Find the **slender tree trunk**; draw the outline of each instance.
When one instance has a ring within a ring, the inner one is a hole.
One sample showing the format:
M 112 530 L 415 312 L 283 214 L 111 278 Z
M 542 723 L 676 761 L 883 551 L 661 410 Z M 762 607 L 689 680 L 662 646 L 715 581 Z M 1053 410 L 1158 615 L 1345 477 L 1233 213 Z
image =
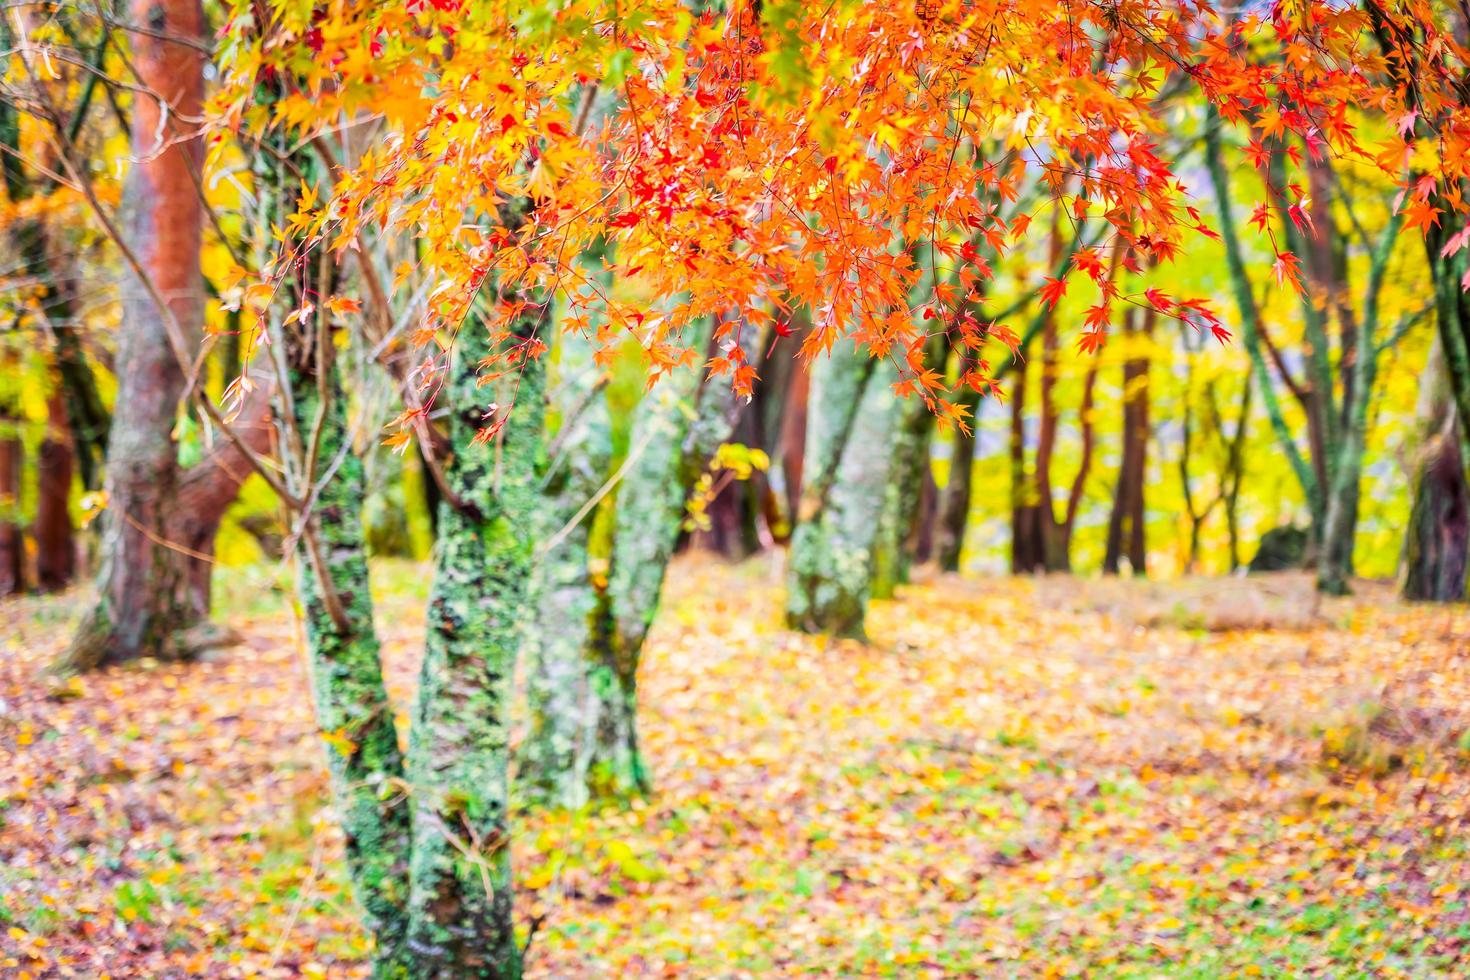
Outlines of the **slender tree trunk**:
M 540 478 L 544 470 L 545 366 L 542 357 L 522 361 L 511 412 L 496 441 L 478 439 L 491 395 L 479 387 L 479 364 L 494 351 L 484 324 L 472 321 L 459 331 L 448 390 L 450 462 L 444 475 L 454 498 L 441 503 L 425 652 L 409 750 L 413 811 L 409 947 L 414 958 L 413 976 L 441 978 L 484 977 L 499 980 L 520 977 L 521 961 L 512 921 L 512 884 L 508 829 L 509 689 L 522 636 L 521 618 L 531 573 L 536 530 L 542 526 Z M 532 300 L 510 327 L 516 343 L 530 342 L 540 327 L 544 305 Z M 502 293 L 500 303 L 518 303 L 519 297 Z
M 599 704 L 592 757 L 588 761 L 588 785 L 591 798 L 615 800 L 644 795 L 651 790 L 651 777 L 642 756 L 637 731 L 637 673 L 643 646 L 659 605 L 667 566 L 678 543 L 688 488 L 684 447 L 692 432 L 690 417 L 699 411 L 700 376 L 696 368 L 688 367 L 675 370 L 643 398 L 636 410 L 630 440 L 630 455 L 617 497 L 611 562 L 605 599 L 597 617 L 588 684 Z M 695 349 L 702 349 L 709 339 L 703 331 L 692 339 Z
M 61 396 L 53 396 L 48 403 L 49 416 L 46 433 L 37 457 L 37 498 L 34 531 L 36 542 L 36 578 L 38 588 L 43 591 L 58 591 L 70 584 L 75 575 L 77 558 L 75 534 L 69 507 L 73 477 L 73 453 Z
M 1119 575 L 1121 558 L 1126 554 L 1134 576 L 1143 576 L 1146 570 L 1145 513 L 1145 488 L 1149 423 L 1148 353 L 1145 349 L 1141 354 L 1132 351 L 1123 364 L 1122 458 L 1107 535 L 1103 570 L 1105 574 Z M 1152 342 L 1153 311 L 1150 307 L 1145 316 L 1145 324 L 1141 330 L 1136 327 L 1133 310 L 1125 321 L 1124 342 L 1134 347 Z M 1191 561 L 1197 548 L 1198 522 L 1192 528 Z
M 66 396 L 63 403 L 72 432 L 72 447 L 78 461 L 84 488 L 91 492 L 101 487 L 101 465 L 107 444 L 108 420 L 93 374 L 82 350 L 80 323 L 76 315 L 75 286 L 65 249 L 56 246 L 42 217 L 11 215 L 8 230 L 11 247 L 31 279 L 41 287 L 36 306 L 41 322 L 51 339 L 58 374 Z M 24 161 L 10 153 L 0 153 L 0 169 L 10 202 L 14 205 L 31 198 L 36 189 Z M 0 100 L 0 145 L 20 147 L 20 111 L 10 100 Z M 16 47 L 12 20 L 8 14 L 0 20 L 0 47 L 12 52 Z
M 26 587 L 24 543 L 20 510 L 20 499 L 23 465 L 23 447 L 16 416 L 6 409 L 0 409 L 0 596 L 24 593 Z
M 763 476 L 765 491 L 760 500 L 761 515 L 769 535 L 761 544 L 786 543 L 791 536 L 799 499 L 802 451 L 805 433 L 806 400 L 809 380 L 807 365 L 798 354 L 810 324 L 792 322 L 788 336 L 778 336 L 769 343 L 761 363 L 761 379 L 754 402 L 761 438 L 760 445 L 769 455 L 770 468 Z
M 1249 373 L 1244 379 L 1242 394 L 1235 427 L 1228 445 L 1227 469 L 1226 476 L 1227 484 L 1224 501 L 1230 557 L 1230 569 L 1232 573 L 1241 568 L 1238 505 L 1245 469 L 1244 448 L 1248 429 L 1254 390 L 1253 379 Z
M 90 492 L 101 488 L 111 420 L 99 393 L 95 374 L 86 356 L 83 345 L 83 328 L 77 309 L 74 270 L 68 268 L 71 260 L 64 252 L 65 245 L 49 241 L 50 236 L 32 264 L 33 274 L 47 284 L 40 302 L 52 331 L 52 349 L 63 394 L 63 414 L 70 431 L 69 448 L 77 465 L 83 488 Z
M 1039 392 L 1040 424 L 1033 477 L 1035 484 L 1034 493 L 1038 511 L 1040 570 L 1047 572 L 1069 572 L 1071 527 L 1056 521 L 1051 472 L 1060 419 L 1056 403 L 1056 390 L 1060 353 L 1060 339 L 1054 310 L 1044 313 Z M 1061 239 L 1058 219 L 1054 215 L 1048 264 L 1055 265 L 1060 257 Z
M 773 457 L 773 465 L 779 465 L 783 478 L 786 513 L 790 522 L 787 532 L 788 537 L 793 534 L 800 509 L 806 454 L 806 441 L 809 421 L 812 366 L 797 359 L 797 366 L 791 377 L 784 401 L 779 438 L 779 450 Z
M 575 809 L 590 802 L 597 740 L 605 698 L 600 694 L 613 694 L 613 676 L 594 642 L 602 595 L 592 569 L 589 549 L 594 510 L 580 515 L 606 481 L 611 454 L 611 430 L 609 414 L 591 344 L 580 330 L 558 336 L 558 376 L 550 397 L 551 412 L 563 421 L 552 443 L 557 447 L 547 481 L 542 551 L 537 558 L 525 645 L 529 728 L 519 750 L 516 783 L 528 798 L 543 805 Z
M 946 485 L 938 494 L 935 540 L 935 551 L 939 566 L 943 571 L 956 572 L 960 570 L 965 536 L 971 504 L 973 471 L 977 437 L 978 416 L 980 404 L 978 395 L 972 398 L 973 392 L 967 392 L 966 397 L 974 414 L 969 432 L 956 430 L 953 452 Z
M 268 398 L 275 395 L 284 478 L 295 496 L 316 501 L 295 535 L 296 581 L 318 728 L 322 734 L 333 799 L 345 838 L 349 877 L 368 930 L 375 938 L 375 976 L 409 976 L 413 965 L 407 950 L 411 807 L 392 706 L 385 687 L 374 620 L 362 513 L 366 494 L 363 464 L 351 443 L 341 365 L 325 300 L 335 291 L 334 265 L 322 263 L 297 240 L 282 246 L 282 254 L 306 253 L 284 275 L 270 330 L 287 381 L 278 392 L 259 384 L 240 414 L 242 434 L 258 452 L 269 439 Z M 271 143 L 254 157 L 260 239 L 255 245 L 262 264 L 278 246 L 269 236 L 271 229 L 285 227 L 301 180 L 319 190 L 327 179 L 311 151 L 294 153 L 285 134 L 270 134 Z M 196 522 L 183 533 L 210 542 L 223 510 L 249 471 L 245 458 L 231 444 L 188 472 L 180 498 Z M 285 326 L 284 315 L 310 299 L 316 307 L 314 315 Z M 279 92 L 264 81 L 256 90 L 263 105 L 273 101 Z M 207 604 L 208 576 L 194 584 Z
M 734 431 L 741 407 L 725 377 L 701 380 L 699 370 L 687 368 L 676 371 L 641 401 L 634 419 L 629 462 L 617 498 L 612 556 L 605 602 L 599 613 L 591 685 L 600 705 L 589 783 L 591 798 L 614 800 L 645 794 L 651 790 L 651 776 L 641 753 L 637 731 L 637 674 L 643 647 L 658 609 L 669 563 L 681 535 L 688 491 L 722 442 Z M 757 341 L 748 322 L 734 326 L 744 350 L 752 352 Z M 709 344 L 711 322 L 690 340 L 696 350 Z
M 1017 378 L 1012 390 L 1010 428 L 1010 477 L 1012 526 L 1011 543 L 1011 574 L 1022 575 L 1042 571 L 1044 566 L 1040 507 L 1036 497 L 1036 488 L 1026 469 L 1025 405 L 1028 386 L 1026 365 L 1022 364 L 1017 367 Z
M 871 585 L 873 548 L 891 463 L 891 445 L 897 421 L 898 400 L 889 387 L 897 376 L 888 360 L 877 366 L 867 353 L 842 342 L 814 368 L 807 442 L 806 481 L 802 496 L 797 530 L 792 542 L 787 575 L 786 621 L 795 629 L 861 638 L 865 635 L 865 616 Z
M 108 452 L 107 502 L 96 600 L 58 666 L 64 673 L 145 656 L 176 659 L 193 653 L 183 635 L 202 618 L 191 598 L 193 557 L 170 540 L 169 518 L 176 508 L 180 477 L 173 431 L 185 381 L 170 344 L 163 314 L 142 284 L 129 274 L 123 289 L 123 321 L 120 328 L 115 371 L 119 384 Z M 128 13 L 133 23 L 148 24 L 156 33 L 134 37 L 133 62 L 141 84 L 170 105 L 165 117 L 157 99 L 141 95 L 134 100 L 133 165 L 125 192 L 127 238 L 176 324 L 188 336 L 196 336 L 203 319 L 203 291 L 199 265 L 203 216 L 195 181 L 201 164 L 202 144 L 196 131 L 179 128 L 202 112 L 203 56 L 198 48 L 170 38 L 203 41 L 203 15 L 199 0 L 133 0 Z
M 1322 489 L 1316 473 L 1316 463 L 1303 456 L 1287 421 L 1262 350 L 1266 341 L 1257 304 L 1251 287 L 1235 222 L 1228 172 L 1225 167 L 1220 133 L 1223 125 L 1217 109 L 1211 103 L 1208 107 L 1205 128 L 1206 162 L 1215 190 L 1229 277 L 1241 323 L 1241 340 L 1250 358 L 1254 378 L 1261 394 L 1278 448 L 1285 455 L 1314 515 L 1319 514 Z M 1289 376 L 1282 375 L 1290 383 Z
M 758 490 L 764 482 L 762 474 L 753 471 L 748 480 L 728 480 L 708 503 L 705 513 L 709 523 L 707 528 L 696 531 L 691 538 L 692 546 L 716 552 L 728 559 L 738 561 L 755 553 L 760 545 L 756 523 L 760 514 Z M 730 435 L 729 441 L 755 449 L 764 449 L 759 428 L 760 406 L 758 402 L 764 382 L 763 378 L 757 381 L 750 410 L 741 412 L 734 431 Z
M 345 836 L 349 874 L 367 928 L 376 939 L 375 968 L 380 977 L 412 966 L 406 951 L 410 806 L 401 789 L 404 773 L 392 708 L 385 689 L 374 622 L 361 513 L 365 490 L 361 460 L 351 451 L 343 393 L 336 368 L 331 367 L 325 407 L 320 399 L 314 371 L 302 364 L 294 373 L 291 393 L 298 432 L 311 432 L 320 419 L 319 458 L 323 467 L 338 461 L 336 471 L 323 482 L 305 534 L 301 534 L 296 551 L 298 597 L 302 610 L 318 728 L 322 732 L 333 796 Z
M 1353 555 L 1357 525 L 1362 462 L 1367 440 L 1369 408 L 1375 384 L 1380 347 L 1377 335 L 1381 289 L 1403 217 L 1401 213 L 1391 217 L 1373 250 L 1363 300 L 1364 313 L 1360 325 L 1344 314 L 1344 335 L 1351 338 L 1352 357 L 1338 367 L 1344 379 L 1341 419 L 1333 420 L 1330 445 L 1333 455 L 1329 461 L 1318 563 L 1318 588 L 1325 593 L 1341 595 L 1349 592 L 1348 581 L 1353 572 Z M 1339 297 L 1346 293 L 1346 287 L 1335 277 L 1330 292 Z
M 933 559 L 937 520 L 939 492 L 931 464 L 923 467 L 916 515 L 908 539 L 905 543 L 905 549 L 911 564 L 924 565 Z
M 897 411 L 890 476 L 885 488 L 874 545 L 871 598 L 892 599 L 898 585 L 905 584 L 910 580 L 910 556 L 907 545 L 917 523 L 924 483 L 929 466 L 929 438 L 933 425 L 933 415 L 919 396 L 912 395 L 900 401 Z

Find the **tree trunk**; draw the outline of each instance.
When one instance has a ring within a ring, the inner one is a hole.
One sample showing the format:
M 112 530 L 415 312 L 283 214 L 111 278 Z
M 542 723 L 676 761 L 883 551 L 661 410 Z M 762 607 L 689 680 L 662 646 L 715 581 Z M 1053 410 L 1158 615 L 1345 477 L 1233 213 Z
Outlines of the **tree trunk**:
M 1252 372 L 1262 397 L 1278 448 L 1285 455 L 1302 490 L 1312 509 L 1314 526 L 1320 523 L 1322 488 L 1317 476 L 1318 458 L 1310 462 L 1303 455 L 1287 422 L 1262 349 L 1267 340 L 1263 331 L 1259 308 L 1254 297 L 1235 223 L 1228 171 L 1225 167 L 1220 133 L 1223 125 L 1217 109 L 1210 103 L 1206 108 L 1205 135 L 1206 163 L 1214 186 L 1228 273 L 1241 325 L 1241 341 L 1250 359 Z M 1282 370 L 1283 380 L 1300 390 Z M 1277 368 L 1285 368 L 1279 360 Z
M 132 0 L 129 12 L 132 22 L 151 25 L 152 33 L 134 38 L 134 65 L 142 85 L 169 103 L 166 119 L 157 99 L 140 95 L 135 101 L 132 131 L 134 164 L 124 192 L 128 241 L 168 311 L 160 310 L 142 283 L 129 273 L 123 289 L 123 316 L 115 365 L 119 384 L 108 452 L 107 506 L 96 600 L 57 667 L 64 673 L 142 657 L 179 658 L 193 653 L 182 634 L 203 617 L 191 597 L 194 557 L 170 539 L 170 517 L 176 510 L 180 476 L 173 432 L 184 384 L 183 372 L 170 345 L 165 315 L 188 337 L 196 337 L 204 319 L 200 264 L 202 209 L 196 185 L 203 147 L 196 131 L 180 129 L 181 121 L 196 118 L 202 113 L 203 55 L 194 45 L 169 40 L 174 37 L 203 43 L 203 15 L 199 0 Z
M 917 510 L 905 548 L 909 561 L 915 565 L 923 565 L 933 560 L 939 492 L 931 465 L 926 465 L 922 471 Z
M 589 771 L 589 789 L 592 799 L 616 800 L 648 793 L 652 779 L 641 754 L 637 733 L 637 673 L 642 650 L 657 611 L 668 566 L 680 536 L 688 491 L 722 441 L 734 430 L 740 407 L 726 377 L 701 380 L 697 368 L 680 368 L 646 396 L 637 408 L 631 438 L 630 459 L 617 497 L 612 556 L 605 601 L 598 618 L 591 687 L 600 704 L 594 752 Z M 713 324 L 706 322 L 690 341 L 696 351 L 708 345 Z M 749 324 L 738 325 L 743 348 L 750 351 L 753 341 Z
M 298 256 L 284 273 L 269 328 L 284 371 L 282 391 L 258 383 L 239 414 L 238 430 L 258 453 L 271 438 L 270 403 L 274 395 L 284 480 L 295 497 L 315 503 L 294 530 L 296 583 L 318 730 L 322 736 L 333 800 L 345 838 L 349 878 L 367 929 L 375 938 L 375 976 L 408 976 L 413 964 L 407 953 L 411 798 L 404 793 L 405 770 L 391 703 L 386 691 L 374 621 L 363 518 L 366 494 L 364 466 L 351 443 L 342 363 L 325 299 L 335 292 L 335 264 L 321 262 L 299 238 L 276 244 L 271 229 L 286 227 L 301 182 L 320 193 L 327 180 L 313 152 L 292 150 L 289 135 L 273 132 L 255 157 L 257 258 L 263 266 L 275 249 Z M 179 497 L 195 520 L 181 532 L 210 543 L 223 511 L 250 470 L 233 443 L 228 443 L 188 472 Z M 315 314 L 286 325 L 284 314 L 314 300 Z M 281 91 L 262 81 L 256 95 L 262 104 L 272 103 Z M 194 584 L 207 604 L 208 578 Z
M 471 319 L 459 333 L 446 397 L 451 409 L 448 440 L 452 456 L 444 474 L 453 498 L 441 503 L 425 652 L 409 750 L 413 811 L 409 944 L 417 977 L 520 977 L 521 961 L 512 921 L 512 882 L 507 818 L 510 686 L 522 635 L 522 621 L 541 505 L 539 481 L 544 470 L 545 366 L 543 357 L 521 361 L 513 406 L 497 440 L 479 440 L 489 396 L 479 386 L 479 363 L 493 352 L 486 326 Z M 530 298 L 509 329 L 518 343 L 528 343 L 541 327 L 544 303 Z M 502 293 L 501 304 L 519 303 L 522 298 Z M 499 401 L 511 401 L 508 386 Z
M 73 455 L 62 398 L 54 395 L 48 403 L 49 418 L 46 433 L 37 456 L 37 499 L 34 532 L 36 543 L 36 587 L 45 592 L 59 591 L 70 584 L 75 575 L 77 558 L 75 535 L 69 507 L 73 477 Z
M 324 481 L 296 550 L 297 588 L 304 623 L 318 728 L 323 737 L 334 802 L 345 834 L 349 875 L 368 930 L 376 939 L 375 968 L 383 977 L 413 966 L 406 950 L 410 806 L 401 789 L 404 773 L 392 708 L 385 689 L 374 622 L 361 514 L 365 491 L 362 463 L 350 449 L 344 395 L 336 367 L 329 369 L 328 402 L 321 416 L 319 459 L 325 464 L 341 459 L 334 474 Z M 293 374 L 292 395 L 298 431 L 311 432 L 321 408 L 315 372 L 303 364 Z
M 529 728 L 518 753 L 516 782 L 527 798 L 543 805 L 576 809 L 591 801 L 590 785 L 603 781 L 592 773 L 605 694 L 615 694 L 614 675 L 593 641 L 602 595 L 591 567 L 590 540 L 595 510 L 579 515 L 604 484 L 611 455 L 610 418 L 591 344 L 581 330 L 559 335 L 558 377 L 550 396 L 551 412 L 562 420 L 553 442 L 558 448 L 548 478 L 541 553 L 537 558 L 525 647 Z
M 1010 428 L 1010 476 L 1012 524 L 1011 547 L 1011 572 L 1016 575 L 1030 574 L 1044 569 L 1041 516 L 1033 481 L 1028 478 L 1025 465 L 1025 402 L 1028 384 L 1026 366 L 1022 364 L 1017 367 L 1017 379 L 1012 392 Z
M 908 543 L 917 522 L 926 473 L 929 469 L 929 438 L 934 417 L 921 398 L 915 394 L 901 400 L 895 410 L 896 438 L 893 442 L 890 476 L 884 488 L 878 527 L 874 544 L 871 597 L 882 599 L 893 598 L 897 585 L 906 584 L 910 579 L 910 558 Z
M 81 343 L 82 325 L 76 315 L 76 290 L 66 248 L 56 246 L 43 217 L 11 214 L 7 231 L 13 254 L 19 258 L 27 274 L 41 287 L 36 306 L 43 327 L 51 338 L 56 367 L 65 395 L 63 406 L 72 431 L 72 449 L 78 459 L 84 488 L 90 492 L 101 488 L 101 466 L 107 443 L 108 417 L 96 385 L 96 379 L 84 356 Z M 15 206 L 32 197 L 36 189 L 25 162 L 19 156 L 0 152 L 0 168 L 10 203 Z M 20 147 L 20 111 L 11 100 L 0 100 L 0 146 Z M 12 52 L 16 48 L 12 19 L 0 17 L 0 47 Z M 55 189 L 55 181 L 46 181 L 45 192 Z M 24 11 L 16 11 L 23 20 L 28 19 Z
M 1465 601 L 1467 562 L 1470 558 L 1470 490 L 1466 487 L 1465 470 L 1455 425 L 1424 447 L 1413 489 L 1413 502 L 1406 541 L 1404 597 L 1411 600 L 1446 602 Z
M 1405 539 L 1403 596 L 1418 601 L 1456 602 L 1466 600 L 1467 565 L 1470 561 L 1470 495 L 1462 449 L 1462 436 L 1439 342 L 1434 343 L 1420 402 L 1422 442 L 1413 476 L 1411 513 Z
M 1133 575 L 1142 576 L 1146 573 L 1145 509 L 1145 486 L 1149 429 L 1148 353 L 1145 349 L 1142 354 L 1130 353 L 1123 365 L 1122 460 L 1108 530 L 1103 570 L 1105 574 L 1119 575 L 1121 559 L 1126 553 Z M 1125 321 L 1124 342 L 1135 348 L 1141 343 L 1151 344 L 1154 311 L 1149 308 L 1142 331 L 1135 328 L 1133 310 Z M 1192 530 L 1191 558 L 1194 554 L 1199 530 L 1197 522 Z
M 970 432 L 956 430 L 954 447 L 946 486 L 940 491 L 937 509 L 935 550 L 939 566 L 943 571 L 956 572 L 960 570 L 965 535 L 971 503 L 973 470 L 977 436 L 979 398 L 973 398 L 975 415 Z
M 0 597 L 24 592 L 26 587 L 24 543 L 20 507 L 20 499 L 23 465 L 23 445 L 19 432 L 17 419 L 9 410 L 0 410 Z
M 779 466 L 782 477 L 782 488 L 772 488 L 784 492 L 785 513 L 792 525 L 786 529 L 788 538 L 794 532 L 802 494 L 806 453 L 806 440 L 809 421 L 812 366 L 793 356 L 797 363 L 784 399 L 779 438 L 779 451 L 773 455 L 773 468 Z
M 873 547 L 891 465 L 891 445 L 897 421 L 898 400 L 889 387 L 897 376 L 888 360 L 877 366 L 867 353 L 843 341 L 813 371 L 805 469 L 807 473 L 796 532 L 791 545 L 787 578 L 786 620 L 795 629 L 864 639 L 865 617 L 871 585 Z
M 757 525 L 761 512 L 759 504 L 765 481 L 763 473 L 753 470 L 748 479 L 726 481 L 708 502 L 705 512 L 709 526 L 692 534 L 692 546 L 715 552 L 733 561 L 743 560 L 759 550 L 760 540 Z M 764 449 L 760 427 L 761 393 L 766 379 L 758 379 L 750 409 L 742 412 L 728 441 L 754 449 Z
M 788 336 L 778 336 L 771 341 L 761 362 L 760 377 L 753 404 L 760 434 L 760 446 L 769 456 L 770 468 L 762 477 L 764 490 L 759 499 L 761 518 L 769 535 L 761 544 L 789 542 L 799 500 L 801 458 L 805 432 L 806 401 L 809 383 L 807 364 L 798 354 L 810 324 L 791 322 Z

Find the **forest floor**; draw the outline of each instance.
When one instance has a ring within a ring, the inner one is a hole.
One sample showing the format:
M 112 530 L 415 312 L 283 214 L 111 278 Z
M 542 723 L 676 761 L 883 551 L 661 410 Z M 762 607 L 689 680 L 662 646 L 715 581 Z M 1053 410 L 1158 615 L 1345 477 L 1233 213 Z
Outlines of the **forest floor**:
M 585 815 L 518 813 L 513 836 L 520 921 L 540 920 L 527 960 L 531 976 L 1048 975 L 1470 975 L 1470 611 L 1399 605 L 1382 585 L 1318 606 L 1303 579 L 1146 584 L 929 577 L 873 608 L 870 646 L 790 634 L 779 627 L 779 573 L 768 557 L 734 567 L 698 557 L 679 562 L 645 663 L 643 728 L 659 791 L 646 805 Z M 0 976 L 352 976 L 364 974 L 367 941 L 353 919 L 294 620 L 274 570 L 222 572 L 223 619 L 246 635 L 244 644 L 204 663 L 111 670 L 49 692 L 36 675 L 75 621 L 80 595 L 0 605 Z M 392 696 L 401 707 L 411 699 L 426 580 L 420 567 L 388 563 L 375 569 Z

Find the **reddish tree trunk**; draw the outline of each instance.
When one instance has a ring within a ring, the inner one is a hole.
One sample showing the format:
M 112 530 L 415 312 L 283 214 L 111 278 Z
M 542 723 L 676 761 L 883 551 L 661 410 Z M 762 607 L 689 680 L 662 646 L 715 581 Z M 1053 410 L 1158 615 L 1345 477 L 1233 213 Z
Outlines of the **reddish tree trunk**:
M 23 446 L 16 427 L 16 421 L 9 413 L 0 414 L 0 596 L 17 594 L 25 590 L 24 561 L 24 543 L 19 514 L 19 506 L 23 460 Z
M 782 468 L 785 480 L 786 513 L 793 516 L 798 513 L 802 486 L 810 380 L 810 371 L 807 365 L 799 364 L 791 376 L 781 419 L 779 464 Z
M 131 133 L 134 164 L 124 191 L 126 238 L 152 288 L 130 274 L 125 282 L 115 372 L 119 382 L 107 461 L 107 505 L 97 599 L 57 668 L 70 672 L 144 656 L 175 658 L 191 654 L 183 634 L 200 620 L 194 550 L 172 539 L 171 519 L 179 513 L 180 472 L 172 433 L 184 387 L 183 372 L 169 340 L 172 329 L 192 348 L 204 318 L 200 260 L 203 212 L 196 186 L 203 150 L 194 120 L 202 113 L 203 55 L 198 48 L 172 39 L 202 41 L 204 24 L 200 0 L 130 0 L 129 19 L 149 30 L 133 37 L 133 61 L 140 83 L 153 94 L 135 96 Z
M 68 430 L 68 420 L 60 395 L 50 399 L 47 433 L 38 453 L 37 466 L 37 484 L 38 490 L 34 534 L 36 542 L 36 578 L 38 588 L 43 591 L 58 591 L 70 584 L 76 573 L 77 559 L 75 537 L 69 506 L 74 467 L 74 454 Z

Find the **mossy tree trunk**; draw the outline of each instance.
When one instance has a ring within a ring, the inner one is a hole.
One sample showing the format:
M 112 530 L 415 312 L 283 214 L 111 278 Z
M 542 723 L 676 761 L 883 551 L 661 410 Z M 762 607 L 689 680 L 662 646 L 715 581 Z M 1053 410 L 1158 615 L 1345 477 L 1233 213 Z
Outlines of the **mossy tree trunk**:
M 312 503 L 295 530 L 296 579 L 318 728 L 322 734 L 333 798 L 345 836 L 349 876 L 367 928 L 376 939 L 375 974 L 382 977 L 406 976 L 413 965 L 407 955 L 410 834 L 410 805 L 404 793 L 404 768 L 392 707 L 385 688 L 374 621 L 362 514 L 366 490 L 362 463 L 351 444 L 342 372 L 325 301 L 335 290 L 333 263 L 324 263 L 301 243 L 267 241 L 257 242 L 258 254 L 304 255 L 285 271 L 269 330 L 285 379 L 277 393 L 276 415 L 286 483 L 295 497 Z M 302 180 L 320 189 L 327 181 L 319 161 L 312 152 L 292 151 L 290 138 L 272 133 L 270 149 L 255 156 L 258 229 L 285 228 Z M 314 315 L 286 324 L 287 314 L 309 301 L 315 305 Z M 263 102 L 278 93 L 263 84 L 259 91 Z
M 354 893 L 365 914 L 363 923 L 375 937 L 377 974 L 390 976 L 410 965 L 405 944 L 407 932 L 408 862 L 410 843 L 409 804 L 402 791 L 403 767 L 391 705 L 385 689 L 374 622 L 361 514 L 365 491 L 361 462 L 351 450 L 343 393 L 336 369 L 330 368 L 323 402 L 314 370 L 293 371 L 292 393 L 297 431 L 319 431 L 320 465 L 336 468 L 322 483 L 296 551 L 298 594 L 304 623 L 318 728 L 322 732 L 334 799 L 346 840 L 348 865 Z
M 1205 145 L 1206 163 L 1215 189 L 1228 271 L 1241 321 L 1241 335 L 1277 441 L 1292 468 L 1311 513 L 1310 542 L 1319 590 L 1331 594 L 1346 593 L 1351 575 L 1368 412 L 1379 358 L 1418 317 L 1406 316 L 1385 340 L 1378 337 L 1382 288 L 1404 216 L 1394 213 L 1370 248 L 1360 313 L 1353 308 L 1349 289 L 1347 247 L 1333 224 L 1332 203 L 1335 185 L 1328 160 L 1311 157 L 1306 164 L 1311 185 L 1312 217 L 1305 232 L 1283 214 L 1281 232 L 1286 248 L 1305 259 L 1306 284 L 1301 301 L 1304 330 L 1303 366 L 1298 376 L 1271 340 L 1254 297 L 1235 223 L 1229 177 L 1222 157 L 1221 120 L 1216 107 L 1207 106 Z M 1268 355 L 1278 377 L 1300 406 L 1307 421 L 1307 454 L 1302 452 L 1282 410 L 1267 363 Z M 1266 175 L 1274 186 L 1284 186 L 1285 146 L 1275 146 Z M 1434 233 L 1426 235 L 1433 267 L 1438 248 Z M 1335 359 L 1328 327 L 1335 317 L 1338 327 Z M 1444 277 L 1435 275 L 1437 290 Z
M 482 439 L 489 401 L 511 402 L 511 390 L 489 391 L 479 386 L 480 363 L 496 351 L 485 324 L 471 320 L 459 331 L 445 398 L 451 408 L 445 478 L 452 496 L 440 503 L 425 651 L 408 755 L 413 814 L 409 943 L 416 977 L 513 979 L 521 974 L 521 958 L 513 927 L 508 818 L 509 688 L 523 633 L 521 624 L 541 507 L 539 480 L 544 469 L 545 367 L 542 357 L 520 360 L 510 414 L 494 439 Z M 497 301 L 518 306 L 505 345 L 529 344 L 542 326 L 544 306 L 541 300 L 504 291 Z
M 600 613 L 588 686 L 599 703 L 588 782 L 591 798 L 614 800 L 645 794 L 651 789 L 651 777 L 639 745 L 637 729 L 637 673 L 644 645 L 660 603 L 668 566 L 681 534 L 688 491 L 722 441 L 731 436 L 740 408 L 727 376 L 701 380 L 701 370 L 683 367 L 661 382 L 638 406 L 630 439 L 630 458 L 617 495 L 610 571 L 603 609 Z M 690 346 L 701 351 L 708 345 L 713 324 L 707 320 L 690 340 Z M 753 350 L 755 339 L 748 323 L 735 327 L 747 352 Z
M 913 555 L 910 548 L 920 516 L 921 505 L 930 466 L 929 457 L 930 438 L 934 428 L 934 415 L 921 396 L 914 394 L 901 400 L 896 410 L 892 442 L 892 462 L 886 486 L 874 545 L 871 598 L 892 598 L 898 585 L 909 583 Z M 926 363 L 942 365 L 945 356 L 944 335 L 936 333 L 926 349 Z
M 529 725 L 518 755 L 517 785 L 526 798 L 545 805 L 574 809 L 589 803 L 607 680 L 605 660 L 596 644 L 602 593 L 593 570 L 590 549 L 594 509 L 588 507 L 607 479 L 611 453 L 611 425 L 599 369 L 593 359 L 594 345 L 582 332 L 572 331 L 558 338 L 557 378 L 550 391 L 549 409 L 561 425 L 552 440 L 556 448 L 545 483 L 542 542 L 533 577 L 525 646 Z
M 865 637 L 865 616 L 870 593 L 875 540 L 892 461 L 892 445 L 899 405 L 890 385 L 898 376 L 890 361 L 875 359 L 848 342 L 841 342 L 813 368 L 804 469 L 805 473 L 796 531 L 790 547 L 787 575 L 786 620 L 794 629 L 860 638 Z

